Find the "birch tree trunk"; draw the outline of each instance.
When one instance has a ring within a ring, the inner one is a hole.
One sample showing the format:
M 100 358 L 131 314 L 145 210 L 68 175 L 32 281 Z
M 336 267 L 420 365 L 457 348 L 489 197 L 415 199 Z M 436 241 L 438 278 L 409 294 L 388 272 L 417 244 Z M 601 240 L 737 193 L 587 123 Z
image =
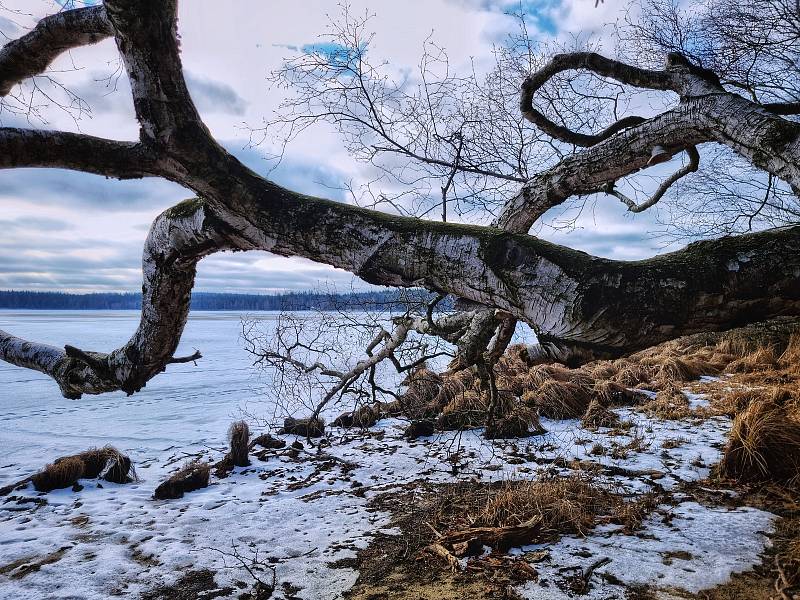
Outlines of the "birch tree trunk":
M 156 217 L 144 246 L 142 318 L 137 331 L 122 348 L 105 352 L 47 346 L 0 332 L 0 359 L 51 375 L 67 397 L 121 390 L 131 394 L 177 359 L 173 356 L 185 324 L 198 260 L 217 251 L 261 249 L 282 256 L 300 256 L 350 271 L 372 284 L 427 288 L 500 310 L 531 325 L 553 355 L 617 356 L 687 333 L 730 327 L 776 315 L 800 313 L 800 226 L 693 244 L 680 251 L 643 261 L 627 262 L 602 259 L 527 235 L 528 229 L 545 210 L 574 195 L 613 190 L 615 181 L 648 165 L 655 145 L 672 154 L 706 143 L 723 143 L 757 166 L 800 189 L 800 126 L 763 107 L 723 89 L 714 75 L 672 55 L 663 71 L 645 71 L 586 52 L 561 55 L 522 85 L 522 112 L 550 135 L 587 148 L 532 178 L 509 203 L 495 227 L 480 227 L 400 217 L 307 196 L 285 189 L 247 169 L 214 140 L 199 116 L 187 90 L 180 61 L 176 28 L 176 0 L 106 0 L 103 6 L 66 11 L 0 50 L 0 92 L 6 92 L 23 78 L 41 71 L 60 51 L 113 34 L 130 80 L 141 139 L 136 142 L 106 140 L 78 134 L 0 128 L 0 167 L 58 167 L 118 177 L 162 177 L 190 189 L 197 195 Z M 565 69 L 587 69 L 625 84 L 675 92 L 681 100 L 676 107 L 650 120 L 626 120 L 594 136 L 579 135 L 551 123 L 534 109 L 530 99 L 544 80 Z

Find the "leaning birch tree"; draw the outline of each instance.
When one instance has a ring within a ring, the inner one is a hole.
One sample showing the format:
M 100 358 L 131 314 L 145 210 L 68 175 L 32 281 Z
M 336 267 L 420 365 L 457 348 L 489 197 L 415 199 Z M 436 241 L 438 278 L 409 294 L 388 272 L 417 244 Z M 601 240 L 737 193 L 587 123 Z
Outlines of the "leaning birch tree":
M 788 117 L 800 111 L 796 102 L 745 94 L 682 52 L 668 52 L 660 67 L 641 68 L 588 51 L 557 54 L 521 81 L 520 113 L 544 135 L 577 148 L 550 167 L 530 172 L 503 204 L 491 227 L 428 221 L 302 195 L 257 175 L 223 149 L 204 125 L 186 87 L 178 43 L 177 0 L 106 0 L 102 5 L 63 11 L 45 18 L 31 31 L 0 49 L 0 94 L 7 95 L 20 83 L 43 72 L 60 53 L 113 36 L 130 82 L 140 133 L 138 140 L 112 140 L 63 131 L 0 128 L 0 168 L 42 167 L 71 169 L 120 179 L 158 177 L 181 184 L 195 196 L 156 216 L 144 246 L 142 315 L 139 326 L 125 346 L 104 351 L 54 347 L 0 332 L 0 359 L 50 375 L 68 398 L 119 390 L 133 394 L 173 362 L 187 360 L 174 355 L 190 309 L 190 298 L 198 262 L 213 252 L 263 250 L 282 256 L 299 256 L 347 270 L 372 284 L 421 288 L 466 299 L 478 308 L 437 321 L 425 314 L 401 322 L 404 330 L 458 338 L 479 363 L 494 334 L 485 321 L 524 321 L 536 331 L 544 352 L 555 358 L 617 356 L 687 333 L 720 329 L 778 315 L 800 313 L 800 226 L 794 226 L 694 243 L 682 250 L 635 262 L 608 260 L 544 241 L 527 233 L 547 210 L 578 196 L 596 193 L 615 194 L 634 211 L 656 203 L 672 184 L 695 170 L 705 148 L 722 147 L 795 192 L 800 188 L 800 126 Z M 675 99 L 671 107 L 650 118 L 627 116 L 598 131 L 576 131 L 536 107 L 541 88 L 557 75 L 575 72 L 589 73 L 626 87 L 657 91 Z M 661 160 L 686 152 L 688 164 L 666 179 L 652 197 L 638 202 L 617 191 L 618 182 Z

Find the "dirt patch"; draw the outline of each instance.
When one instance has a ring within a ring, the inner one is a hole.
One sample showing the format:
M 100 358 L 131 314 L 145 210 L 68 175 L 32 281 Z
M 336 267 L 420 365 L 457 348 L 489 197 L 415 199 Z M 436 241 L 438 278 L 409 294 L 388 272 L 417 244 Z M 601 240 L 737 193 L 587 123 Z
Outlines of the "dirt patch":
M 146 592 L 141 596 L 142 600 L 196 600 L 200 598 L 207 600 L 222 597 L 226 597 L 232 593 L 234 588 L 220 588 L 215 581 L 213 573 L 207 569 L 188 571 L 172 585 L 160 586 L 150 591 Z
M 372 509 L 390 512 L 393 516 L 390 526 L 400 530 L 400 536 L 377 533 L 369 547 L 359 552 L 356 559 L 343 562 L 340 566 L 359 569 L 357 584 L 345 597 L 356 600 L 401 599 L 518 599 L 515 586 L 538 579 L 536 563 L 548 557 L 546 552 L 513 556 L 505 553 L 508 547 L 554 540 L 566 533 L 582 534 L 600 523 L 620 523 L 626 532 L 638 528 L 644 516 L 658 505 L 657 498 L 648 494 L 631 501 L 596 483 L 588 473 L 556 477 L 543 475 L 532 481 L 508 481 L 489 484 L 473 482 L 454 484 L 407 486 L 404 491 L 380 495 L 372 501 Z
M 20 579 L 31 573 L 39 571 L 42 567 L 59 561 L 70 547 L 64 547 L 52 553 L 43 556 L 29 557 L 18 559 L 4 565 L 0 566 L 0 575 L 6 575 L 12 579 Z

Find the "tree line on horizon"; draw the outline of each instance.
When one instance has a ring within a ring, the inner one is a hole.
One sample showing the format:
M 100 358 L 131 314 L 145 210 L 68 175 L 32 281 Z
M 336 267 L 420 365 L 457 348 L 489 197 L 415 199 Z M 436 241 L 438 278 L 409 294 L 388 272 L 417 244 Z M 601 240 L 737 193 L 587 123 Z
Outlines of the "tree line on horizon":
M 293 292 L 278 294 L 252 294 L 193 292 L 191 306 L 193 310 L 246 311 L 316 310 L 334 310 L 349 309 L 356 310 L 384 308 L 400 308 L 410 301 L 424 300 L 428 294 L 422 290 L 388 290 L 380 291 L 341 293 L 307 292 Z M 141 294 L 132 292 L 74 293 L 8 290 L 0 292 L 0 309 L 67 310 L 141 310 Z

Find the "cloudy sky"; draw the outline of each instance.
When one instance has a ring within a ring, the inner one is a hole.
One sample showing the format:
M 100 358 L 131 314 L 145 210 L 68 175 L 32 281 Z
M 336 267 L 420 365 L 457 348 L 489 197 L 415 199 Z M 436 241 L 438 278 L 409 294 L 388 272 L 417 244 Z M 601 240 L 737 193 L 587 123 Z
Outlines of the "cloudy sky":
M 177 185 L 154 179 L 121 182 L 92 175 L 55 170 L 25 169 L 0 172 L 0 289 L 95 291 L 135 291 L 141 286 L 140 262 L 141 248 L 151 222 L 158 213 L 191 194 Z M 218 140 L 255 170 L 265 173 L 271 165 L 265 158 L 271 146 L 248 147 L 248 127 L 256 127 L 275 110 L 283 92 L 270 88 L 266 77 L 297 49 L 319 41 L 337 7 L 329 0 L 239 0 L 223 3 L 212 0 L 182 1 L 179 25 L 188 86 L 204 119 Z M 424 40 L 430 35 L 447 50 L 455 66 L 490 54 L 491 47 L 515 26 L 505 13 L 520 3 L 500 0 L 351 1 L 353 13 L 368 9 L 376 15 L 370 23 L 376 34 L 370 52 L 389 61 L 397 70 L 416 66 Z M 54 76 L 91 106 L 91 114 L 74 115 L 41 102 L 41 121 L 1 111 L 3 126 L 54 128 L 131 141 L 139 137 L 126 80 L 117 76 L 119 64 L 113 41 L 70 52 L 51 67 Z M 265 253 L 215 255 L 201 262 L 196 289 L 204 291 L 239 291 L 253 293 L 310 289 L 333 283 L 340 289 L 363 285 L 346 273 L 304 260 L 273 257 Z M 269 175 L 280 183 L 303 192 L 345 201 L 345 193 L 335 190 L 365 167 L 351 160 L 334 131 L 319 126 L 292 142 L 281 165 Z M 607 200 L 582 216 L 579 229 L 568 234 L 542 230 L 541 236 L 603 256 L 624 259 L 643 258 L 661 251 L 660 244 L 645 233 L 653 229 L 653 214 L 627 215 L 621 205 Z M 532 33 L 543 40 L 599 30 L 618 16 L 622 0 L 607 0 L 595 9 L 595 0 L 525 0 Z M 0 13 L 0 32 L 16 38 L 40 17 L 58 8 L 48 0 L 3 0 L 6 11 Z

